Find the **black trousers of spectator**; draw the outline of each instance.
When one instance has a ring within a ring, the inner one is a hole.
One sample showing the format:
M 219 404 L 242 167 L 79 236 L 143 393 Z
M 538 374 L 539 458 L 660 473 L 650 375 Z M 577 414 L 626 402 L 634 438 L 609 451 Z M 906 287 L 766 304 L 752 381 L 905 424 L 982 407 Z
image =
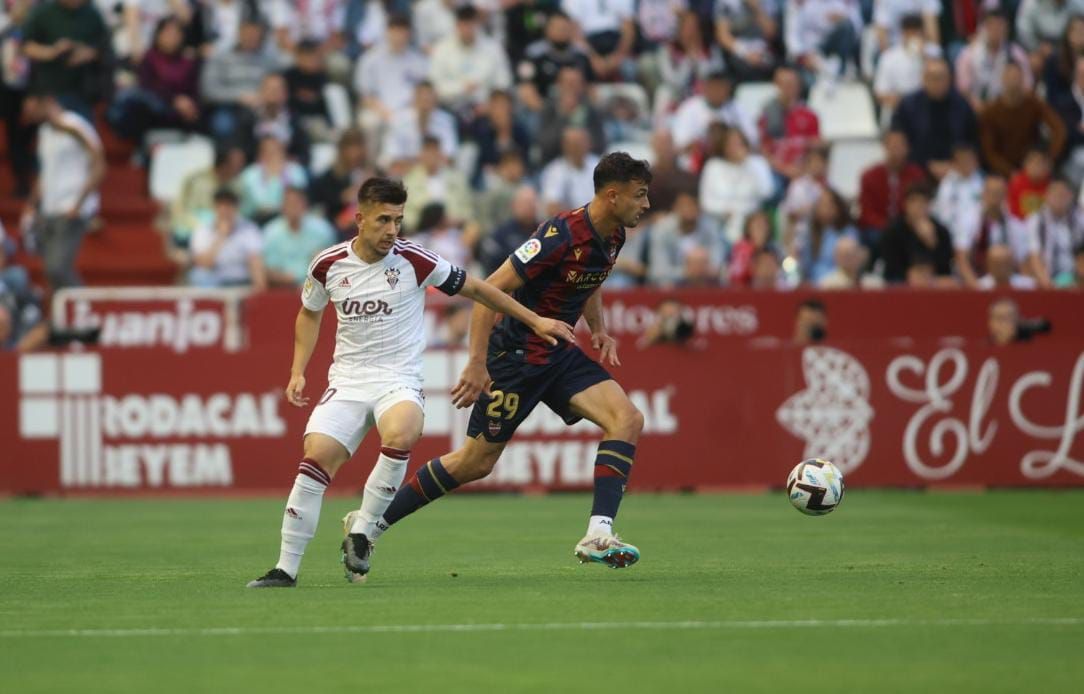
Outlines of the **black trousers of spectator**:
M 10 166 L 15 182 L 15 196 L 22 198 L 29 194 L 31 180 L 36 164 L 33 147 L 37 126 L 23 123 L 22 118 L 23 103 L 26 95 L 26 91 L 13 89 L 0 82 L 0 117 L 5 125 L 7 136 L 7 148 Z

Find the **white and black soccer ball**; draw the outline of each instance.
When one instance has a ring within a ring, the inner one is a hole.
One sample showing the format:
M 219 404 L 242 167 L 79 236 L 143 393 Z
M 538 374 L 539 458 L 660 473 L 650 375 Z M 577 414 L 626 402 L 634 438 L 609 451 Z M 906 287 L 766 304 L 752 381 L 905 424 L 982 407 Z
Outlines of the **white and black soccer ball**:
M 824 515 L 835 509 L 842 501 L 844 494 L 844 482 L 842 474 L 834 464 L 826 460 L 818 459 L 807 459 L 798 464 L 792 471 L 788 477 L 786 488 L 790 503 L 799 511 L 808 515 Z

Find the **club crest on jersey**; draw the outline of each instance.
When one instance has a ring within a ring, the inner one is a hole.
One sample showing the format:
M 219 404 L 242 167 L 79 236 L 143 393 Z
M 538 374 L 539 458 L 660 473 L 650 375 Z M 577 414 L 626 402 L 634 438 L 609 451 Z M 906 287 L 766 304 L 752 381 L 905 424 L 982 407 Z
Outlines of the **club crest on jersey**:
M 527 241 L 515 251 L 515 255 L 522 263 L 527 263 L 541 251 L 541 242 L 537 239 L 532 238 Z
M 397 268 L 389 268 L 385 270 L 385 276 L 390 288 L 394 289 L 397 285 L 399 281 L 400 270 Z
M 490 435 L 495 437 L 500 433 L 502 426 L 501 422 L 495 420 L 488 423 L 488 431 Z

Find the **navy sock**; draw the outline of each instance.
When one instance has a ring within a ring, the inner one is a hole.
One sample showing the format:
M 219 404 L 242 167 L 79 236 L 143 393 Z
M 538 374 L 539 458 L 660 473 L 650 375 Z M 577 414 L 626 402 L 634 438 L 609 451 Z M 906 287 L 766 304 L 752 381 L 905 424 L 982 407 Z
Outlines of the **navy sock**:
M 389 526 L 457 488 L 459 484 L 444 468 L 438 457 L 420 468 L 406 485 L 401 486 L 382 517 L 383 524 Z
M 633 444 L 618 440 L 600 441 L 594 467 L 594 499 L 591 515 L 615 518 L 631 471 L 636 448 Z

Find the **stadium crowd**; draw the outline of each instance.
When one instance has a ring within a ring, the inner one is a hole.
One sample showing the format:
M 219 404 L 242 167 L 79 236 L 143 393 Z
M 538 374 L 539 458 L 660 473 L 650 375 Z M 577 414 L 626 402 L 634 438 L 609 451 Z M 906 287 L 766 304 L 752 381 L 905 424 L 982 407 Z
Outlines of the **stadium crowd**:
M 409 191 L 404 233 L 456 263 L 488 274 L 549 215 L 590 199 L 593 167 L 601 153 L 622 148 L 653 163 L 650 218 L 631 231 L 609 286 L 877 288 L 886 285 L 1032 288 L 1084 286 L 1084 213 L 1078 203 L 1084 174 L 1084 0 L 472 0 L 0 0 L 3 78 L 0 92 L 10 165 L 52 287 L 79 283 L 72 269 L 79 240 L 96 214 L 101 144 L 93 129 L 107 127 L 136 144 L 138 163 L 150 162 L 163 131 L 199 134 L 215 144 L 214 166 L 187 176 L 162 221 L 164 236 L 186 282 L 200 286 L 299 284 L 315 251 L 353 235 L 354 194 L 363 179 L 379 171 L 403 179 Z M 859 83 L 875 104 L 883 158 L 859 173 L 855 194 L 847 197 L 828 183 L 835 146 L 807 99 L 811 89 L 833 91 Z M 734 97 L 743 84 L 775 85 L 753 108 Z M 18 311 L 5 273 L 0 292 L 7 315 Z M 347 96 L 345 120 L 334 95 Z M 316 160 L 319 146 L 335 155 Z

